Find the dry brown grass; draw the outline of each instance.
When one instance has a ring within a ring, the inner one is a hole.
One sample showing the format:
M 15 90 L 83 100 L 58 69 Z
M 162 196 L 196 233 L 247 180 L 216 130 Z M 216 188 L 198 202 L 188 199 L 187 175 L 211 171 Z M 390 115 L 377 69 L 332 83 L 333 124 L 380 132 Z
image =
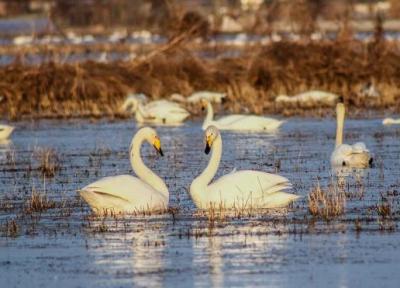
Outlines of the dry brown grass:
M 6 221 L 2 228 L 1 226 L 2 233 L 4 236 L 9 237 L 15 238 L 19 236 L 20 230 L 20 228 L 18 224 L 15 219 L 11 219 L 13 220 L 6 220 Z
M 28 214 L 36 213 L 40 213 L 46 211 L 46 210 L 56 208 L 56 203 L 48 198 L 46 194 L 42 194 L 38 192 L 34 189 L 32 189 L 31 196 L 27 199 L 25 207 L 25 212 Z
M 346 205 L 346 198 L 345 194 L 332 187 L 325 190 L 321 189 L 319 184 L 308 194 L 308 209 L 311 215 L 321 218 L 327 221 L 333 220 L 335 218 L 344 214 Z
M 40 149 L 36 149 L 34 153 L 39 162 L 39 165 L 37 169 L 41 172 L 43 176 L 50 177 L 54 177 L 57 171 L 61 170 L 61 165 L 60 158 L 54 149 L 46 148 L 38 148 Z
M 76 64 L 45 63 L 39 66 L 27 66 L 17 62 L 11 65 L 0 68 L 0 94 L 5 96 L 5 105 L 0 106 L 0 113 L 14 119 L 26 116 L 44 117 L 117 116 L 121 103 L 129 91 L 143 92 L 155 99 L 166 97 L 175 92 L 187 95 L 197 90 L 210 90 L 227 92 L 229 100 L 225 107 L 232 111 L 239 111 L 245 106 L 252 112 L 258 113 L 269 112 L 279 112 L 286 115 L 302 113 L 303 109 L 289 110 L 274 106 L 274 98 L 279 94 L 291 95 L 311 89 L 327 90 L 344 96 L 346 103 L 360 108 L 375 107 L 397 109 L 400 105 L 400 91 L 396 83 L 400 83 L 400 52 L 397 44 L 378 41 L 367 44 L 355 41 L 282 42 L 260 47 L 248 47 L 240 57 L 208 59 L 199 58 L 185 41 L 184 37 L 178 36 L 165 45 L 134 62 L 97 63 L 92 61 Z M 374 81 L 382 96 L 378 101 L 368 101 L 358 94 L 360 86 L 368 81 Z

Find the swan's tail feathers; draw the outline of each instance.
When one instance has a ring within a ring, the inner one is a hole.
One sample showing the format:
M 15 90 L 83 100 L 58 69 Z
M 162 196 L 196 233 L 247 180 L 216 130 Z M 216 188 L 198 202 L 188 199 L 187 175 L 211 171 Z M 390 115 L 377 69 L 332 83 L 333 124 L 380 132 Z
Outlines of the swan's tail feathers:
M 272 194 L 268 194 L 268 196 L 264 198 L 265 208 L 282 208 L 286 207 L 290 204 L 302 197 L 301 196 L 289 193 L 283 192 L 276 192 Z
M 265 189 L 263 189 L 263 195 L 267 195 L 277 193 L 275 192 L 280 192 L 288 190 L 292 188 L 292 184 L 287 180 L 287 181 L 276 183 L 272 186 L 269 187 Z
M 273 121 L 268 121 L 263 127 L 263 128 L 265 131 L 269 131 L 273 132 L 279 129 L 282 124 L 286 122 L 286 121 L 277 120 L 273 119 Z

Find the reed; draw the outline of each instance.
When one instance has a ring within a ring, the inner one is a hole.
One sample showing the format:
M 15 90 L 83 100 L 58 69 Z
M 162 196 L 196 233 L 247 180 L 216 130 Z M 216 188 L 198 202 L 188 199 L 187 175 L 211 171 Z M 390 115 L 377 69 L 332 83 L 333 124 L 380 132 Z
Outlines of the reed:
M 323 219 L 326 221 L 330 221 L 344 214 L 346 205 L 346 195 L 342 192 L 330 186 L 327 190 L 322 190 L 319 184 L 308 194 L 308 209 L 311 215 L 315 217 Z
M 157 48 L 135 61 L 106 63 L 99 63 L 91 61 L 72 64 L 52 61 L 36 66 L 29 66 L 18 62 L 0 68 L 0 94 L 5 96 L 5 103 L 0 108 L 1 114 L 13 119 L 28 117 L 84 117 L 119 116 L 119 107 L 129 91 L 142 92 L 156 99 L 169 97 L 173 92 L 188 95 L 197 90 L 214 90 L 228 93 L 228 103 L 224 106 L 231 111 L 237 112 L 247 107 L 250 112 L 258 113 L 273 112 L 287 115 L 307 113 L 302 107 L 277 107 L 274 102 L 275 97 L 280 94 L 291 95 L 311 89 L 327 90 L 342 95 L 348 105 L 362 108 L 388 108 L 395 109 L 400 107 L 400 90 L 396 84 L 400 81 L 398 70 L 400 55 L 397 44 L 381 41 L 366 43 L 356 41 L 280 42 L 258 47 L 245 47 L 240 57 L 204 59 L 197 55 L 198 50 L 193 50 L 184 36 L 177 36 L 167 44 Z M 360 94 L 360 87 L 371 80 L 375 84 L 381 95 L 379 99 L 371 100 Z

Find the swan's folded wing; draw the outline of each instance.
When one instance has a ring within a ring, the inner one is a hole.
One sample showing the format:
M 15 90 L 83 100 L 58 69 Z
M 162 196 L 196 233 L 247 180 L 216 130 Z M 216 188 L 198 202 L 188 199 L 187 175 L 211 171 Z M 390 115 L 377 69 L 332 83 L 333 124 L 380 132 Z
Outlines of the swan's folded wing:
M 181 108 L 181 106 L 177 103 L 165 100 L 156 100 L 158 101 L 153 101 L 149 103 L 146 105 L 146 109 L 161 108 L 159 107 L 166 108 Z
M 369 151 L 366 146 L 365 143 L 361 142 L 357 142 L 359 143 L 356 143 L 352 145 L 353 153 L 369 153 Z
M 274 193 L 281 192 L 292 187 L 288 179 L 282 176 L 267 173 L 259 171 L 245 170 L 232 173 L 223 176 L 209 186 L 207 191 L 213 199 L 213 201 L 227 203 L 230 201 L 235 201 L 239 203 L 243 203 L 247 201 L 259 201 L 264 197 L 266 197 Z
M 234 122 L 239 121 L 245 117 L 247 115 L 234 114 L 233 115 L 225 116 L 222 117 L 217 120 L 218 124 L 223 125 L 229 125 Z
M 154 117 L 162 118 L 172 114 L 179 114 L 183 116 L 186 115 L 188 116 L 189 115 L 188 111 L 183 108 L 179 107 L 174 107 L 170 106 L 166 107 L 159 106 L 147 110 L 148 114 Z
M 117 176 L 106 177 L 88 185 L 79 191 L 84 191 L 96 193 L 100 196 L 113 197 L 122 200 L 130 202 L 134 202 L 141 201 L 144 195 L 156 195 L 160 194 L 152 187 L 138 178 L 128 175 L 121 175 Z

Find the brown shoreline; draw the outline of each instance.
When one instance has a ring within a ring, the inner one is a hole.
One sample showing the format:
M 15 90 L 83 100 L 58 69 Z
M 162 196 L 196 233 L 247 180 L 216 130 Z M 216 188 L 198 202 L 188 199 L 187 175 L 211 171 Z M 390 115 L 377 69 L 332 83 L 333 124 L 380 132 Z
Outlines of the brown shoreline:
M 400 50 L 397 44 L 378 40 L 368 43 L 353 41 L 294 42 L 283 42 L 273 43 L 265 46 L 249 47 L 240 57 L 204 59 L 197 56 L 189 45 L 179 45 L 154 52 L 129 62 L 98 63 L 90 61 L 75 64 L 45 63 L 38 66 L 28 66 L 17 62 L 0 68 L 0 93 L 5 99 L 0 107 L 0 113 L 5 118 L 16 120 L 28 117 L 38 118 L 55 117 L 69 118 L 78 117 L 102 117 L 106 115 L 118 118 L 120 105 L 129 92 L 145 93 L 154 99 L 167 98 L 174 92 L 187 96 L 196 91 L 205 90 L 224 92 L 228 94 L 228 100 L 223 109 L 230 112 L 249 112 L 259 114 L 280 114 L 286 116 L 312 116 L 324 113 L 317 107 L 305 110 L 299 107 L 277 107 L 274 102 L 275 97 L 280 94 L 292 95 L 309 90 L 323 90 L 342 95 L 349 106 L 366 111 L 375 109 L 395 112 L 400 110 Z M 378 99 L 367 99 L 359 94 L 360 87 L 368 82 L 372 82 L 381 94 Z

